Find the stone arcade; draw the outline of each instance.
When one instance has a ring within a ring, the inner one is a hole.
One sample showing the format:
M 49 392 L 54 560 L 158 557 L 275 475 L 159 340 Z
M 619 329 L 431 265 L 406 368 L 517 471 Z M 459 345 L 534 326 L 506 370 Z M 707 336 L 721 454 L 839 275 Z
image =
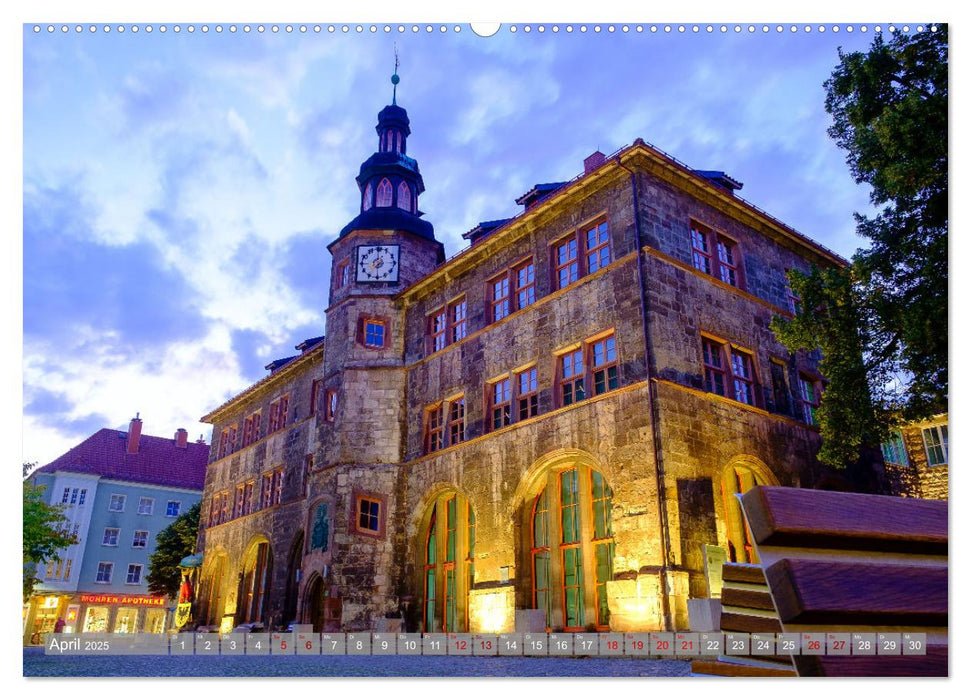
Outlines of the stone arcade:
M 568 182 L 538 184 L 516 201 L 525 209 L 511 219 L 483 222 L 465 235 L 472 245 L 449 260 L 417 203 L 425 187 L 416 161 L 406 153 L 410 126 L 405 110 L 393 103 L 378 114 L 378 150 L 362 164 L 359 175 L 360 213 L 328 246 L 332 259 L 325 335 L 297 345 L 300 354 L 269 364 L 270 374 L 203 417 L 215 426 L 203 502 L 197 623 L 226 630 L 249 622 L 279 629 L 294 621 L 328 631 L 637 631 L 687 628 L 687 598 L 705 596 L 703 544 L 723 545 L 737 562 L 753 555 L 734 495 L 758 483 L 811 486 L 821 477 L 815 413 L 821 385 L 813 356 L 789 354 L 767 327 L 773 315 L 787 315 L 798 301 L 787 289 L 786 270 L 846 264 L 841 258 L 734 195 L 742 185 L 722 172 L 692 170 L 640 140 L 609 157 L 597 152 L 584 161 L 583 174 Z

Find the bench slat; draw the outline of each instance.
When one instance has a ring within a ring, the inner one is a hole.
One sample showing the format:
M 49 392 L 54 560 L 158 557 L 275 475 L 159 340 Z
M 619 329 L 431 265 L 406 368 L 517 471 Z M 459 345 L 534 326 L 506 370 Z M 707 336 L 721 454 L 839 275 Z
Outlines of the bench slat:
M 793 677 L 797 675 L 795 670 L 739 664 L 719 661 L 696 660 L 691 663 L 692 673 L 706 675 L 733 677 Z
M 803 656 L 795 657 L 795 662 L 800 676 L 823 676 L 878 677 L 885 676 L 908 677 L 948 677 L 948 650 L 946 645 L 927 645 L 927 656 Z
M 758 591 L 725 587 L 722 591 L 722 605 L 751 608 L 774 611 L 774 607 L 771 596 L 767 589 L 764 591 Z
M 913 553 L 946 556 L 948 548 L 947 502 L 779 487 L 757 486 L 740 497 L 753 537 L 758 545 L 810 548 L 843 549 L 900 553 Z
M 852 562 L 833 562 L 792 559 L 782 559 L 768 568 L 766 574 L 780 619 L 787 624 L 819 624 L 896 626 L 900 625 L 947 626 L 947 569 L 943 567 L 922 567 Z

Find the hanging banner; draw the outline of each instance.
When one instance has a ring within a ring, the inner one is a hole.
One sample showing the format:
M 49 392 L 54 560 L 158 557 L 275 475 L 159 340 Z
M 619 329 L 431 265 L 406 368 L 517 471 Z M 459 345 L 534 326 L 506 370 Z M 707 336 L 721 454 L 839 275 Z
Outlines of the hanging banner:
M 187 624 L 190 618 L 191 608 L 191 603 L 179 603 L 177 606 L 175 616 L 175 629 L 181 629 L 186 624 Z

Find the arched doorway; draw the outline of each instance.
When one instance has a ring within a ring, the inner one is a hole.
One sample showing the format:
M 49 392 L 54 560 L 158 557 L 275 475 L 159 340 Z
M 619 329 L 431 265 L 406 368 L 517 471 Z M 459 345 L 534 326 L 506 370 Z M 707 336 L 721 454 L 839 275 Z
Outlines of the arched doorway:
M 299 584 L 298 575 L 302 562 L 304 545 L 304 538 L 302 530 L 296 534 L 290 549 L 287 566 L 287 574 L 284 606 L 282 623 L 286 624 L 296 621 L 297 611 L 298 589 Z
M 272 558 L 269 542 L 264 539 L 252 544 L 245 559 L 237 601 L 236 624 L 259 622 L 267 623 L 267 615 L 266 604 L 269 598 L 269 590 L 271 578 Z
M 313 630 L 315 633 L 325 631 L 326 611 L 327 605 L 325 589 L 323 581 L 319 576 L 315 576 L 308 587 L 305 602 L 305 609 L 304 618 L 308 623 L 313 625 Z
M 427 508 L 420 530 L 419 550 L 421 554 L 422 588 L 422 631 L 427 632 L 470 632 L 470 619 L 468 603 L 469 593 L 474 584 L 475 518 L 474 510 L 465 497 L 454 491 L 446 491 L 439 494 Z
M 530 579 L 529 600 L 532 608 L 544 611 L 547 628 L 581 632 L 586 629 L 609 630 L 610 614 L 606 585 L 613 577 L 614 544 L 612 518 L 612 490 L 603 474 L 588 464 L 566 461 L 550 466 L 534 481 L 532 493 L 524 508 L 525 550 L 528 554 Z
M 738 497 L 758 485 L 773 485 L 778 484 L 770 471 L 762 462 L 752 459 L 735 459 L 723 471 L 721 481 L 721 491 L 725 521 L 728 556 L 729 561 L 739 563 L 760 563 L 755 549 L 751 534 L 742 512 Z
M 216 558 L 205 579 L 205 588 L 206 592 L 205 607 L 202 612 L 204 623 L 208 626 L 220 626 L 224 612 L 225 600 L 223 591 L 226 563 L 226 558 L 225 554 L 219 554 Z

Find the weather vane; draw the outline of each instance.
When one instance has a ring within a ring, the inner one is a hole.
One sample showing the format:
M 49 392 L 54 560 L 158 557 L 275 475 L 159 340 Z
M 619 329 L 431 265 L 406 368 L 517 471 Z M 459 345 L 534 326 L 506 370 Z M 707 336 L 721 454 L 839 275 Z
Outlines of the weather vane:
M 393 85 L 393 97 L 392 104 L 396 106 L 396 89 L 397 85 L 400 81 L 400 77 L 398 76 L 397 72 L 399 65 L 398 53 L 397 48 L 395 42 L 394 48 L 395 60 L 395 64 L 394 73 L 391 78 L 391 81 Z

